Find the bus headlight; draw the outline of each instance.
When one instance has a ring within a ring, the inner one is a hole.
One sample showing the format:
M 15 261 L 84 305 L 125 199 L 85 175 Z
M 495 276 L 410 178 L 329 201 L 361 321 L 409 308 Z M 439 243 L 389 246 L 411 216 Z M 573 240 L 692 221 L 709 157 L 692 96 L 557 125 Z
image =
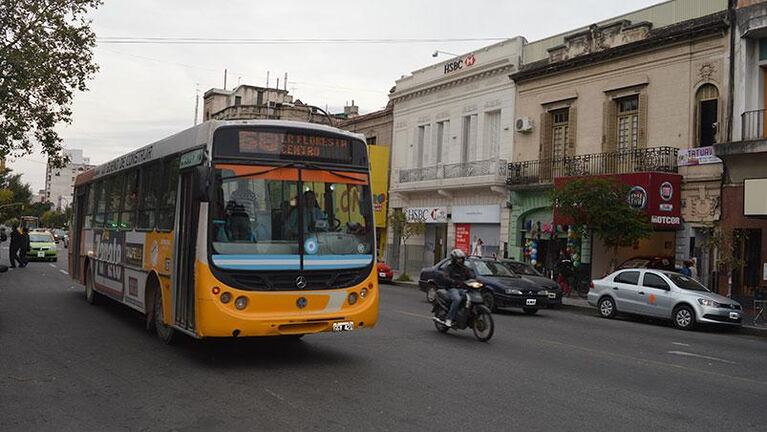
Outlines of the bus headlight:
M 368 292 L 367 288 L 362 288 L 360 292 L 360 297 L 363 299 L 367 296 Z
M 220 295 L 220 301 L 225 304 L 229 303 L 231 301 L 232 297 L 230 293 L 229 292 L 225 292 Z
M 357 302 L 358 298 L 358 297 L 357 293 L 353 292 L 351 293 L 350 293 L 348 297 L 348 301 L 349 305 L 353 305 Z
M 244 296 L 241 296 L 236 299 L 234 304 L 235 304 L 236 309 L 241 310 L 245 309 L 247 307 L 248 303 L 248 298 Z

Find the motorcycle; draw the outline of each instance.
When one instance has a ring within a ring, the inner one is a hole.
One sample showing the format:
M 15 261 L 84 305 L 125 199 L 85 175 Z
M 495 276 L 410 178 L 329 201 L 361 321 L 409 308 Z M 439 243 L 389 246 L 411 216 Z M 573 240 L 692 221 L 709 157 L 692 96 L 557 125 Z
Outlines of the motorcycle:
M 439 332 L 444 333 L 451 329 L 458 330 L 462 330 L 471 327 L 475 336 L 479 341 L 486 342 L 493 336 L 494 330 L 494 323 L 490 309 L 485 305 L 481 293 L 483 284 L 475 280 L 469 280 L 464 283 L 466 289 L 463 298 L 461 306 L 454 321 L 450 327 L 445 324 L 445 320 L 451 304 L 451 300 L 446 289 L 441 289 L 437 290 L 437 295 L 432 307 L 433 319 L 436 328 Z

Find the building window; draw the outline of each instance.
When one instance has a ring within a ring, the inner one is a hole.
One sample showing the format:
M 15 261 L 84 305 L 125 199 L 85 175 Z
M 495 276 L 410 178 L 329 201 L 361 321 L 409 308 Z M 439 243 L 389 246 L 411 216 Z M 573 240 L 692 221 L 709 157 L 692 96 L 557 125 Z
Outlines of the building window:
M 617 117 L 616 121 L 617 131 L 617 151 L 633 150 L 638 148 L 639 109 L 639 98 L 637 95 L 616 100 L 617 108 Z
M 560 159 L 566 157 L 566 149 L 569 137 L 569 109 L 565 108 L 550 112 L 552 123 L 552 130 L 551 134 L 552 140 L 552 152 L 551 157 L 554 159 Z
M 476 149 L 477 125 L 477 114 L 462 117 L 463 119 L 462 137 L 461 146 L 461 162 L 468 162 L 472 156 L 470 153 L 472 149 Z
M 759 40 L 759 59 L 760 61 L 765 60 L 767 60 L 767 38 L 763 38 Z
M 242 97 L 240 96 L 235 96 L 234 101 L 234 105 L 237 106 L 241 105 Z
M 484 124 L 483 160 L 498 157 L 500 148 L 501 132 L 500 124 L 501 122 L 501 111 L 499 110 L 485 113 Z
M 436 147 L 435 151 L 436 155 L 436 163 L 441 165 L 444 161 L 444 157 L 443 154 L 446 141 L 447 142 L 449 131 L 449 120 L 445 120 L 443 121 L 437 122 L 436 139 Z
M 716 138 L 718 126 L 718 90 L 713 84 L 705 84 L 699 88 L 696 94 L 696 147 L 710 146 L 716 143 Z
M 366 138 L 367 145 L 376 145 L 376 140 L 377 142 L 376 136 L 372 136 Z
M 426 145 L 430 131 L 430 125 L 423 125 L 418 127 L 417 131 L 416 154 L 415 163 L 417 168 L 422 168 L 424 165 L 424 154 L 426 147 Z

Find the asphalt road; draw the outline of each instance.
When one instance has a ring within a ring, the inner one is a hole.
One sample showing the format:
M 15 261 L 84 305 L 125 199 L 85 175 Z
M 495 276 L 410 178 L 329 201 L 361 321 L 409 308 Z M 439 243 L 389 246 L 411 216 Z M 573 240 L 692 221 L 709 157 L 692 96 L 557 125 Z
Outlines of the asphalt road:
M 588 314 L 565 311 L 544 311 L 535 317 L 513 312 L 496 314 L 496 336 L 488 343 L 478 343 L 468 331 L 443 335 L 434 330 L 423 294 L 412 289 L 382 285 L 380 321 L 375 329 L 345 334 L 314 335 L 293 343 L 253 340 L 218 342 L 186 341 L 177 346 L 167 346 L 146 332 L 135 313 L 118 305 L 89 306 L 83 299 L 83 289 L 67 279 L 63 257 L 58 264 L 38 263 L 0 275 L 0 431 L 69 431 L 348 430 L 437 431 L 474 430 L 702 431 L 767 431 L 767 339 L 719 331 L 681 332 L 661 323 L 632 320 L 604 320 Z

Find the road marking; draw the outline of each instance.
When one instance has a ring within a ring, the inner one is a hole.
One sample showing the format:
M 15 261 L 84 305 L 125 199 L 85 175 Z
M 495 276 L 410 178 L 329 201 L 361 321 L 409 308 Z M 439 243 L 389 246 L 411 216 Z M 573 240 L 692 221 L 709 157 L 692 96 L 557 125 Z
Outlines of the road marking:
M 637 358 L 633 356 L 615 353 L 583 347 L 551 340 L 539 339 L 540 342 L 566 347 L 594 354 L 604 355 L 642 363 L 649 365 L 665 368 L 674 368 L 694 373 L 700 373 L 727 379 L 741 381 L 762 386 L 767 385 L 767 381 L 762 381 L 719 373 L 707 370 L 689 367 L 673 363 Z
M 395 311 L 397 312 L 406 315 L 415 317 L 428 319 L 431 320 L 432 318 L 432 316 L 423 315 L 399 310 Z
M 59 272 L 60 272 L 65 275 L 68 275 L 68 272 L 66 270 L 60 269 L 59 268 Z
M 689 347 L 690 345 L 685 343 L 677 342 L 672 342 L 673 345 L 683 346 L 685 347 Z
M 49 266 L 53 267 L 54 268 L 58 267 L 54 264 L 50 263 L 49 262 Z
M 699 358 L 709 360 L 717 361 L 730 364 L 738 364 L 732 361 L 715 357 L 702 355 L 698 354 L 681 351 L 668 351 L 668 354 L 670 354 L 682 356 Z

